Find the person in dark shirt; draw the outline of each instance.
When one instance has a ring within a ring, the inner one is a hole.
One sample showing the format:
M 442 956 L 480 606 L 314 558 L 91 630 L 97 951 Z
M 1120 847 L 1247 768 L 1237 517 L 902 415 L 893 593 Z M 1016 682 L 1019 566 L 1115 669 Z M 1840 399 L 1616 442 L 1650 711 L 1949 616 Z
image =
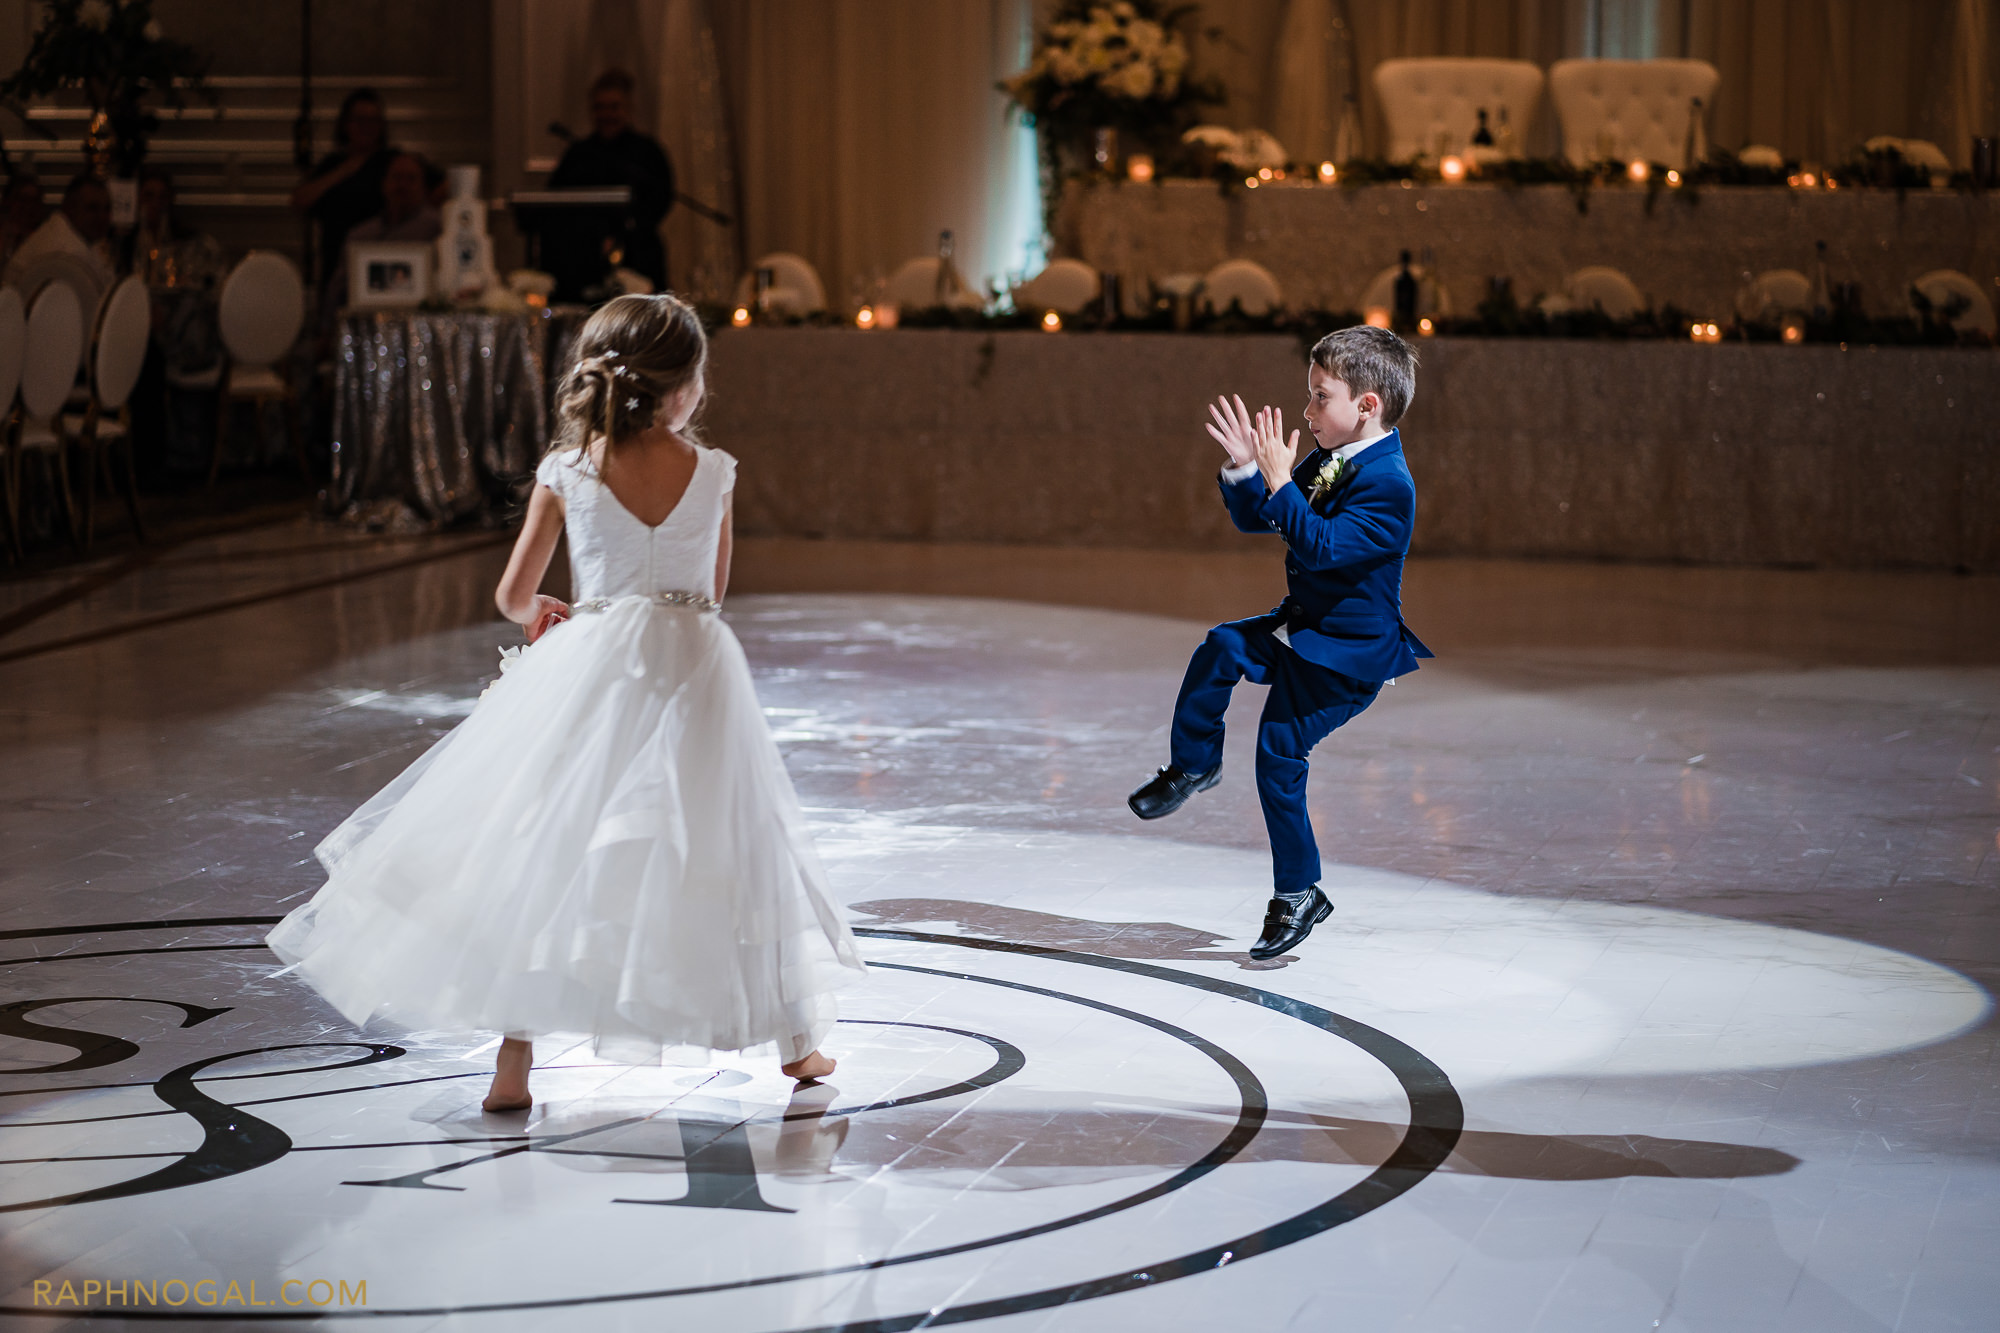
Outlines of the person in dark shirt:
M 607 213 L 589 222 L 566 226 L 545 236 L 542 261 L 557 279 L 559 293 L 571 298 L 600 285 L 615 263 L 648 277 L 657 292 L 667 288 L 666 259 L 658 228 L 676 199 L 674 172 L 668 155 L 656 140 L 632 128 L 633 77 L 621 69 L 610 69 L 599 76 L 590 89 L 593 134 L 570 144 L 548 181 L 549 188 L 629 186 L 633 196 L 622 217 Z
M 294 192 L 290 203 L 295 211 L 313 217 L 321 224 L 317 267 L 322 286 L 342 261 L 348 232 L 360 222 L 384 213 L 383 178 L 399 152 L 388 142 L 385 106 L 379 94 L 366 87 L 353 89 L 344 100 L 335 126 L 336 149 L 324 157 Z

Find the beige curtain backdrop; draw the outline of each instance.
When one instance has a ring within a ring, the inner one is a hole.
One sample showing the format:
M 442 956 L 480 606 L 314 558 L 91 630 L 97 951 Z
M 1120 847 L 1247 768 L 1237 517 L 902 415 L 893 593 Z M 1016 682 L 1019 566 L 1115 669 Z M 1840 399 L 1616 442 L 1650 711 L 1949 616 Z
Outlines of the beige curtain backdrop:
M 906 259 L 934 253 L 940 230 L 952 230 L 959 269 L 973 286 L 1021 262 L 1007 250 L 1007 215 L 1025 185 L 1033 207 L 1026 139 L 994 84 L 1020 67 L 1032 21 L 1031 0 L 734 0 L 715 9 L 716 33 L 737 136 L 746 259 L 779 250 L 798 252 L 818 267 L 833 304 L 847 306 Z

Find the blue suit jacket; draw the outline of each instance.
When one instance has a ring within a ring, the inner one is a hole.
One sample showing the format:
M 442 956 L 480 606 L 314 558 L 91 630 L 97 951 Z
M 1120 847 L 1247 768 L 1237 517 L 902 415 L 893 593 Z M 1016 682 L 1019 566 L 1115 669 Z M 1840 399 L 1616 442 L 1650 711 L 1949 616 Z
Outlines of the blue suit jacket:
M 1221 482 L 1222 497 L 1237 527 L 1245 533 L 1279 533 L 1287 543 L 1286 569 L 1289 595 L 1278 611 L 1285 616 L 1292 648 L 1303 658 L 1357 680 L 1379 683 L 1416 669 L 1418 659 L 1434 656 L 1402 622 L 1399 586 L 1414 524 L 1415 488 L 1395 430 L 1352 459 L 1352 472 L 1315 512 L 1304 490 L 1330 452 L 1315 446 L 1294 468 L 1292 483 L 1271 494 L 1259 473 L 1235 483 Z

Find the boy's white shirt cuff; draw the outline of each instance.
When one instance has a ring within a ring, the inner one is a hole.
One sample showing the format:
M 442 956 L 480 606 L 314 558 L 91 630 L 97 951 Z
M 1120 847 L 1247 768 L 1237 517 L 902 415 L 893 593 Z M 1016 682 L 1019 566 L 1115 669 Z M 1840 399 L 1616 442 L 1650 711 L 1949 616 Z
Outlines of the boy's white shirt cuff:
M 1224 466 L 1221 470 L 1221 476 L 1223 481 L 1228 484 L 1236 484 L 1246 479 L 1259 470 L 1259 465 L 1254 461 L 1237 466 Z

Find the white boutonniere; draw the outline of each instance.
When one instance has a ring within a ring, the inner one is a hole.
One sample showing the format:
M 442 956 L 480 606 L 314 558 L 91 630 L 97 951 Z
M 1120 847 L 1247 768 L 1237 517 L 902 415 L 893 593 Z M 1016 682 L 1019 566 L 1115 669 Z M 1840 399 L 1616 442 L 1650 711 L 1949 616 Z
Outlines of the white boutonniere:
M 1330 456 L 1323 462 L 1312 480 L 1309 490 L 1309 502 L 1316 503 L 1333 491 L 1351 467 L 1349 460 L 1337 453 Z

